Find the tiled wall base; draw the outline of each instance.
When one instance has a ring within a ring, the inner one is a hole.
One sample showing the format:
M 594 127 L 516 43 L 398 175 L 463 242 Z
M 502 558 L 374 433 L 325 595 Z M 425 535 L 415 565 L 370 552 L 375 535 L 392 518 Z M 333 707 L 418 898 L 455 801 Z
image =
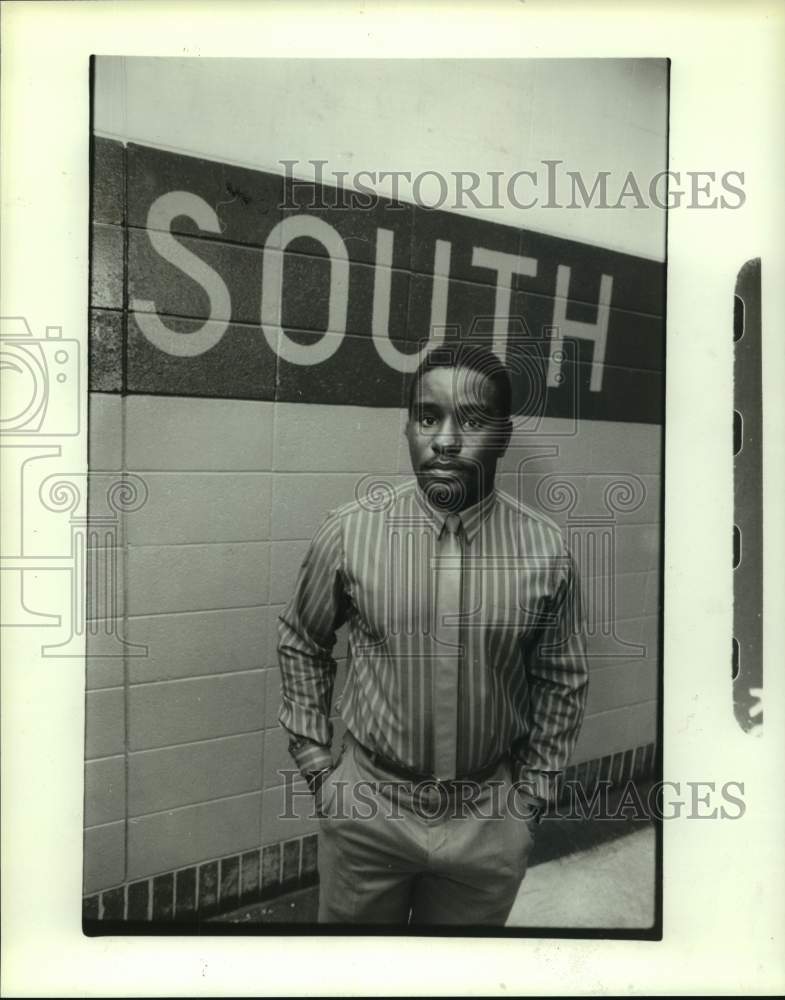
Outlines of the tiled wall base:
M 271 898 L 318 881 L 317 860 L 317 834 L 311 834 L 236 855 L 229 856 L 111 888 L 83 899 L 83 923 L 88 933 L 91 925 L 104 921 L 124 921 L 136 923 L 188 923 L 232 909 L 242 904 Z M 651 777 L 656 761 L 655 743 L 649 744 L 570 766 L 564 774 L 565 784 L 577 782 L 589 796 L 599 781 L 609 781 L 614 787 L 626 781 Z
M 653 776 L 656 759 L 656 746 L 653 742 L 635 748 L 568 766 L 563 777 L 563 784 L 576 783 L 587 793 L 591 793 L 599 781 L 608 781 L 615 786 L 631 779 L 641 779 Z
M 306 836 L 275 844 L 121 885 L 83 899 L 83 918 L 86 931 L 94 921 L 167 922 L 171 921 L 188 923 L 240 905 L 270 898 L 313 883 L 317 880 L 316 850 L 316 834 Z

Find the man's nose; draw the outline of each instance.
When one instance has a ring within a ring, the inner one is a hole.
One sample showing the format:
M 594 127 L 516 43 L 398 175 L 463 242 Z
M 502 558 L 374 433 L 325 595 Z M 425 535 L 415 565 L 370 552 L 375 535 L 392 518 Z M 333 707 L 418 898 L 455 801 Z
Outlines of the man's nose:
M 461 436 L 457 428 L 450 424 L 444 424 L 433 437 L 431 443 L 432 449 L 438 454 L 456 454 L 460 452 L 462 444 Z

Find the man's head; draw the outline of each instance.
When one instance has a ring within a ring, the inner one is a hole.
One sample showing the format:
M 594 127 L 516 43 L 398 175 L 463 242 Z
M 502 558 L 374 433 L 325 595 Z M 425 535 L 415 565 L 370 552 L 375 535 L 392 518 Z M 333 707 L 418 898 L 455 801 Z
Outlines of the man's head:
M 464 344 L 437 348 L 428 353 L 413 376 L 409 391 L 409 412 L 406 432 L 412 465 L 421 487 L 432 504 L 444 510 L 459 511 L 474 504 L 489 494 L 493 489 L 497 462 L 507 448 L 512 427 L 510 419 L 512 393 L 509 372 L 494 353 L 482 345 Z

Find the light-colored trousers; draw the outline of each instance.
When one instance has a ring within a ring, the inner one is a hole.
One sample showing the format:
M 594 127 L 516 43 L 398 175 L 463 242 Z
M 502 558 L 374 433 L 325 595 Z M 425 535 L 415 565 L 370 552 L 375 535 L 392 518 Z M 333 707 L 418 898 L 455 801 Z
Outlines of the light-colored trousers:
M 318 846 L 320 887 L 319 922 L 355 924 L 504 925 L 526 870 L 533 839 L 524 817 L 510 802 L 512 779 L 508 760 L 503 761 L 487 780 L 448 795 L 435 784 L 416 786 L 378 767 L 348 732 L 340 759 L 324 781 L 317 797 L 321 813 Z

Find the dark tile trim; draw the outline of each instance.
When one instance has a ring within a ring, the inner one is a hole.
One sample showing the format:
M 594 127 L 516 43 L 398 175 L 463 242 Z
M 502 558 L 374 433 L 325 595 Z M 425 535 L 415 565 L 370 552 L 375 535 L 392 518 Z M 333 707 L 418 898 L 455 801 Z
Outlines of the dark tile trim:
M 153 895 L 153 907 L 152 920 L 157 921 L 171 919 L 174 912 L 174 873 L 167 873 L 155 877 L 152 881 Z
M 194 918 L 196 911 L 196 905 L 197 871 L 196 867 L 190 867 L 177 872 L 175 878 L 175 906 L 174 911 L 175 919 L 179 921 L 187 921 Z

